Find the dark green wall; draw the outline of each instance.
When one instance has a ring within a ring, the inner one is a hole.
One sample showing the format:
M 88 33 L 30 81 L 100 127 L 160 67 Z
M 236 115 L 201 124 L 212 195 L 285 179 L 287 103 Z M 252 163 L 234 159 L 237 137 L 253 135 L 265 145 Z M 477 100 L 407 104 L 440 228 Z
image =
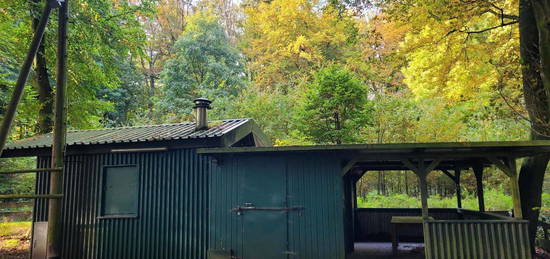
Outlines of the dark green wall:
M 67 157 L 64 183 L 66 196 L 63 200 L 63 258 L 178 258 L 197 259 L 206 258 L 208 226 L 207 222 L 208 178 L 209 165 L 207 157 L 197 155 L 193 149 L 172 150 L 174 151 L 134 153 L 115 153 L 84 155 L 72 155 Z M 108 165 L 137 165 L 139 169 L 139 197 L 138 218 L 99 219 L 100 199 L 100 178 L 103 167 Z M 38 199 L 34 214 L 35 221 L 47 221 L 47 202 Z M 37 182 L 37 193 L 45 193 L 48 187 L 48 176 L 40 173 Z M 48 167 L 49 157 L 40 157 L 38 163 L 38 167 Z
M 247 170 L 253 170 L 259 174 L 263 173 L 256 166 L 251 166 L 246 161 L 255 159 L 266 168 L 271 167 L 284 168 L 280 173 L 280 177 L 287 177 L 287 184 L 288 206 L 303 206 L 304 210 L 300 213 L 296 212 L 288 212 L 288 250 L 296 254 L 287 258 L 314 259 L 336 259 L 345 258 L 344 234 L 344 220 L 343 183 L 341 175 L 341 160 L 334 156 L 320 155 L 312 153 L 308 154 L 299 154 L 248 153 L 244 154 L 230 154 L 217 157 L 218 162 L 212 165 L 212 171 L 210 180 L 211 188 L 209 208 L 210 212 L 209 219 L 210 226 L 209 243 L 209 250 L 234 250 L 237 256 L 242 256 L 243 246 L 242 217 L 231 211 L 234 207 L 243 205 L 246 200 L 239 196 L 239 174 Z M 267 177 L 262 181 L 276 181 Z M 274 163 L 284 163 L 283 166 Z M 242 259 L 251 259 L 247 258 L 238 257 Z M 264 233 L 268 235 L 273 233 Z

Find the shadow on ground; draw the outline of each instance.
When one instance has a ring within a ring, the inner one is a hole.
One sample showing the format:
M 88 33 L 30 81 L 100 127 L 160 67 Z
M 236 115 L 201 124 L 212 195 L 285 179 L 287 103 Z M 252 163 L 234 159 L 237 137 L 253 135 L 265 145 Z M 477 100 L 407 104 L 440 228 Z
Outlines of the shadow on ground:
M 392 247 L 391 243 L 385 242 L 364 242 L 354 244 L 355 251 L 349 259 L 382 259 L 382 258 L 386 259 L 390 258 L 395 259 L 424 259 L 424 247 L 423 243 L 400 243 L 398 249 L 398 254 L 393 256 L 392 251 Z

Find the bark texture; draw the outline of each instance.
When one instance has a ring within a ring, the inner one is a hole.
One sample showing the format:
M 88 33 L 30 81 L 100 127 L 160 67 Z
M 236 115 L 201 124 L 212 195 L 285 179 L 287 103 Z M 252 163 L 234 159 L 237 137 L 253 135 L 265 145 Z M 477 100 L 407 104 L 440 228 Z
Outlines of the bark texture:
M 531 139 L 535 140 L 550 139 L 549 121 L 550 111 L 549 91 L 550 87 L 550 43 L 550 0 L 520 0 L 519 27 L 520 31 L 520 50 L 522 65 L 523 87 L 525 101 L 531 124 Z M 531 245 L 533 248 L 540 209 L 542 189 L 544 176 L 549 158 L 546 154 L 524 159 L 520 172 L 519 183 L 522 206 L 522 211 L 524 218 L 529 220 L 529 230 Z
M 40 134 L 48 133 L 52 131 L 53 123 L 53 94 L 45 51 L 45 41 L 43 40 L 39 47 L 35 60 L 34 71 L 34 86 L 38 92 L 37 98 L 40 105 L 38 117 L 37 133 Z M 33 31 L 35 32 L 40 19 L 40 12 L 38 7 L 41 0 L 31 0 L 31 10 Z M 47 38 L 45 34 L 43 38 Z

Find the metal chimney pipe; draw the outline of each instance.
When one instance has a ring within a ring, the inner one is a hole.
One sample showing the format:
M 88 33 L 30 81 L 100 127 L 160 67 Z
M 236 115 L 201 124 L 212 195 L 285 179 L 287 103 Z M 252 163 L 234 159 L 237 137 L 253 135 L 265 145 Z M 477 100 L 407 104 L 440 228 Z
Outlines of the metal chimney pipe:
M 194 100 L 195 107 L 194 105 L 194 107 L 196 114 L 196 130 L 201 130 L 208 129 L 207 110 L 211 109 L 210 104 L 213 103 L 209 100 L 205 98 L 198 98 Z

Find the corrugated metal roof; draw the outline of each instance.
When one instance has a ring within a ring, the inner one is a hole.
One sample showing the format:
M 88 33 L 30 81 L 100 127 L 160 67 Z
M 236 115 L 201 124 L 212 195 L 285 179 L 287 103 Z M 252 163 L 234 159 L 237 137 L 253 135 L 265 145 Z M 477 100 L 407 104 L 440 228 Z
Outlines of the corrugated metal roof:
M 446 152 L 450 153 L 459 152 L 470 152 L 474 150 L 503 150 L 511 152 L 518 151 L 536 151 L 542 153 L 550 153 L 550 140 L 537 140 L 535 141 L 516 141 L 482 142 L 442 142 L 420 143 L 395 143 L 373 144 L 354 144 L 332 145 L 317 145 L 295 146 L 252 147 L 232 147 L 210 148 L 202 148 L 198 149 L 198 153 L 210 154 L 221 153 L 237 153 L 260 152 L 344 152 L 377 153 L 383 152 L 387 153 L 422 152 L 426 153 L 433 152 L 437 153 Z
M 210 127 L 205 130 L 195 131 L 195 122 L 188 122 L 172 124 L 155 125 L 131 127 L 108 128 L 93 130 L 71 131 L 67 133 L 67 146 L 103 144 L 124 143 L 176 140 L 220 137 L 245 124 L 251 119 L 231 119 L 229 120 L 215 121 L 209 122 Z M 46 134 L 13 142 L 7 145 L 5 149 L 10 150 L 51 147 L 52 141 L 52 133 Z

